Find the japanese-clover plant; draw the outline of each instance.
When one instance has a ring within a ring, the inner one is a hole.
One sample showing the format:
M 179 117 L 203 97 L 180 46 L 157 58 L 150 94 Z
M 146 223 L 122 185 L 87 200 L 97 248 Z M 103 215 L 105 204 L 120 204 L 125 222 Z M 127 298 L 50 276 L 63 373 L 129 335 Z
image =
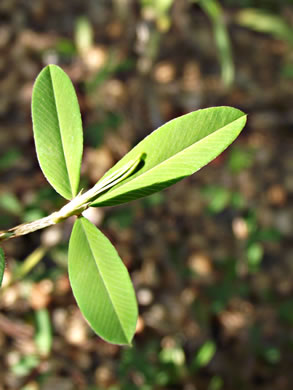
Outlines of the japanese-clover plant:
M 114 247 L 106 236 L 82 214 L 88 207 L 112 206 L 140 198 L 161 190 L 194 173 L 215 158 L 234 141 L 246 123 L 246 115 L 239 110 L 231 107 L 216 107 L 199 110 L 182 116 L 163 125 L 140 142 L 100 179 L 92 188 L 85 192 L 79 189 L 80 171 L 83 147 L 82 124 L 78 101 L 71 81 L 61 68 L 55 65 L 49 65 L 42 70 L 35 82 L 32 99 L 32 109 L 33 129 L 37 155 L 41 169 L 49 182 L 60 195 L 69 201 L 65 206 L 47 217 L 0 232 L 0 241 L 20 236 L 61 222 L 71 216 L 76 216 L 69 244 L 68 265 L 70 283 L 79 308 L 95 332 L 108 342 L 119 344 L 130 344 L 136 328 L 138 310 L 134 290 L 127 270 Z M 2 282 L 5 262 L 3 251 L 0 247 L 0 282 Z

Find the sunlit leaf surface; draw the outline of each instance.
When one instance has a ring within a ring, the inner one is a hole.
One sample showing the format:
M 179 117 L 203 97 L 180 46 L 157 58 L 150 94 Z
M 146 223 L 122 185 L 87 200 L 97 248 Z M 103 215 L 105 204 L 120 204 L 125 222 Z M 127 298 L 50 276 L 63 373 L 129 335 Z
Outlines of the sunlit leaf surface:
M 84 316 L 97 334 L 104 339 L 109 342 L 117 344 L 130 344 L 135 331 L 138 313 L 136 300 L 132 284 L 127 270 L 120 258 L 117 252 L 111 243 L 94 225 L 85 218 L 81 217 L 76 220 L 70 240 L 69 249 L 69 276 L 74 296 Z
M 69 78 L 63 70 L 57 66 L 50 65 L 43 69 L 37 78 L 34 86 L 32 100 L 32 114 L 34 135 L 38 159 L 43 172 L 47 179 L 57 192 L 67 199 L 71 199 L 76 195 L 78 191 L 83 144 L 82 124 L 78 102 L 73 86 Z
M 144 163 L 139 164 L 137 172 L 102 195 L 93 202 L 93 206 L 113 205 L 129 201 L 152 194 L 163 189 L 192 174 L 207 164 L 216 157 L 232 143 L 239 134 L 246 122 L 246 116 L 242 111 L 229 107 L 216 107 L 196 111 L 173 120 L 167 123 L 152 133 L 143 140 L 127 154 L 107 173 L 103 179 L 132 159 L 141 154 L 145 154 Z

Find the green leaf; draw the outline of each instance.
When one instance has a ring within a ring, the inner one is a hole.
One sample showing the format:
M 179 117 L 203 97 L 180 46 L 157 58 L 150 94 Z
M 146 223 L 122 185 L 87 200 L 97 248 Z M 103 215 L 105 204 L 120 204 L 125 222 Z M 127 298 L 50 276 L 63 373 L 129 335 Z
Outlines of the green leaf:
M 201 346 L 194 359 L 193 358 L 192 367 L 196 369 L 208 365 L 211 360 L 214 356 L 216 351 L 216 346 L 214 342 L 210 340 L 208 340 Z
M 73 86 L 69 78 L 63 70 L 55 65 L 50 65 L 43 69 L 37 78 L 34 86 L 32 100 L 32 114 L 34 135 L 38 159 L 42 170 L 47 179 L 57 192 L 67 199 L 71 199 L 76 195 L 78 191 L 83 144 L 82 124 L 81 119 L 78 102 Z
M 22 211 L 22 205 L 14 194 L 6 192 L 1 195 L 0 196 L 0 208 L 10 213 L 18 216 L 21 215 Z
M 125 156 L 112 168 L 105 175 L 101 180 L 103 180 L 131 160 L 141 154 L 145 155 L 144 162 L 139 165 L 135 173 L 100 196 L 90 205 L 94 206 L 115 205 L 146 196 L 163 189 L 192 174 L 215 158 L 232 143 L 239 134 L 246 122 L 246 116 L 242 111 L 229 107 L 214 107 L 193 112 L 166 123 L 143 140 Z
M 5 257 L 4 252 L 2 248 L 0 248 L 0 287 L 1 287 L 3 279 L 5 267 Z
M 69 277 L 73 292 L 81 311 L 96 333 L 106 341 L 117 344 L 130 344 L 135 331 L 138 313 L 137 305 L 134 290 L 126 268 L 122 262 L 117 252 L 109 240 L 90 222 L 85 217 L 80 217 L 75 222 L 69 244 Z

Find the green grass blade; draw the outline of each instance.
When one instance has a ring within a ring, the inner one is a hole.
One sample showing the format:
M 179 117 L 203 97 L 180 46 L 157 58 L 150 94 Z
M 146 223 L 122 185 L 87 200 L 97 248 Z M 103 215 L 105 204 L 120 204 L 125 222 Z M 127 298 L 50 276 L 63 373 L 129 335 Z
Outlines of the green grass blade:
M 142 153 L 145 155 L 142 166 L 133 174 L 100 196 L 90 205 L 95 206 L 113 205 L 122 203 L 146 196 L 161 190 L 194 173 L 216 157 L 231 144 L 240 133 L 246 122 L 246 116 L 242 111 L 229 107 L 214 107 L 193 112 L 166 123 L 143 140 L 118 162 L 101 180 L 105 180 L 111 174 Z
M 47 179 L 57 192 L 67 199 L 71 199 L 76 195 L 78 191 L 83 144 L 82 124 L 81 119 L 78 101 L 72 84 L 69 78 L 63 70 L 55 65 L 50 65 L 43 69 L 37 78 L 34 86 L 32 100 L 32 112 L 34 136 L 38 159 L 42 170 Z
M 236 16 L 236 21 L 241 25 L 248 28 L 261 33 L 265 33 L 269 34 L 278 39 L 285 40 L 291 45 L 293 45 L 293 28 L 287 23 L 281 15 L 276 15 L 268 12 L 264 10 L 258 9 L 249 8 L 239 11 Z
M 69 243 L 69 275 L 70 281 L 75 298 L 81 311 L 95 332 L 106 341 L 117 344 L 130 344 L 135 330 L 138 313 L 136 300 L 132 284 L 128 273 L 117 252 L 109 240 L 90 222 L 86 218 L 82 217 L 76 220 Z
M 52 346 L 53 339 L 51 322 L 49 313 L 47 309 L 43 308 L 35 311 L 35 320 L 36 324 L 35 341 L 39 352 L 43 357 L 49 356 Z
M 235 71 L 234 66 L 231 44 L 228 31 L 225 23 L 224 16 L 222 8 L 220 4 L 217 0 L 200 0 L 199 4 L 202 8 L 209 18 L 212 24 L 215 42 L 218 50 L 218 54 L 220 62 L 221 68 L 222 79 L 224 84 L 228 87 L 233 83 Z
M 1 287 L 3 279 L 5 267 L 5 257 L 4 252 L 2 248 L 0 248 L 0 287 Z

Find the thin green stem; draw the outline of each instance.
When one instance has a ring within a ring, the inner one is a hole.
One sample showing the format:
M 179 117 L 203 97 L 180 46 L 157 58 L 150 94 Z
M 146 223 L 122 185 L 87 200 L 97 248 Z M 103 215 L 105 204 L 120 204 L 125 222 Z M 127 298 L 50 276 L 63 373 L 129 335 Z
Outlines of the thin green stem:
M 2 294 L 11 286 L 17 281 L 21 279 L 27 275 L 32 269 L 34 267 L 42 260 L 47 250 L 47 248 L 40 246 L 31 253 L 30 255 L 25 258 L 21 265 L 12 276 L 9 282 L 1 289 L 0 293 Z

